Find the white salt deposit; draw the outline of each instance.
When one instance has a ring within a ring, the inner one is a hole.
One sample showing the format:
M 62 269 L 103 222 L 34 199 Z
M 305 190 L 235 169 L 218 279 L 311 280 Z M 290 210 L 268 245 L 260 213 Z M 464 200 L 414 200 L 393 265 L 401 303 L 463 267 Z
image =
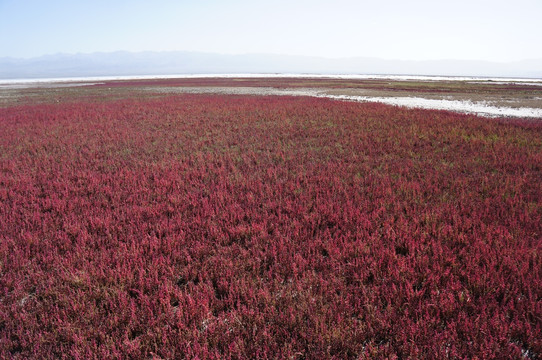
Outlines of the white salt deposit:
M 489 117 L 513 117 L 542 118 L 542 108 L 530 108 L 526 107 L 518 108 L 495 106 L 487 102 L 477 102 L 457 100 L 435 99 L 429 99 L 417 97 L 382 97 L 339 95 L 334 95 L 326 94 L 324 90 L 311 88 L 291 89 L 280 89 L 269 87 L 152 87 L 146 89 L 150 91 L 176 93 L 211 93 L 241 95 L 267 95 L 290 96 L 309 96 L 334 99 L 339 100 L 365 102 L 377 102 L 392 105 L 415 108 L 441 110 L 445 110 L 463 113 L 474 114 Z
M 478 102 L 455 100 L 447 100 L 429 99 L 417 97 L 376 97 L 358 96 L 336 95 L 319 95 L 317 96 L 342 100 L 369 102 L 377 102 L 391 105 L 402 106 L 410 108 L 432 109 L 439 110 L 445 110 L 463 113 L 475 114 L 490 117 L 517 117 L 542 118 L 542 109 L 538 108 L 529 108 L 527 107 L 517 108 L 493 106 L 485 102 Z

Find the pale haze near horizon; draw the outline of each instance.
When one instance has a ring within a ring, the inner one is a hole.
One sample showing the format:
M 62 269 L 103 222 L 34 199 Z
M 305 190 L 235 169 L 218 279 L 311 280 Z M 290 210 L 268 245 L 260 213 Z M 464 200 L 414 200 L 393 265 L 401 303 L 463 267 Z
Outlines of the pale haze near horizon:
M 542 0 L 495 1 L 483 0 L 461 0 L 450 2 L 415 0 L 354 1 L 346 0 L 324 1 L 244 1 L 171 1 L 163 0 L 151 1 L 60 1 L 0 0 L 0 57 L 26 58 L 59 53 L 81 53 L 127 51 L 191 51 L 230 54 L 260 53 L 317 56 L 331 58 L 362 57 L 408 60 L 427 60 L 448 59 L 481 60 L 502 62 L 542 58 Z

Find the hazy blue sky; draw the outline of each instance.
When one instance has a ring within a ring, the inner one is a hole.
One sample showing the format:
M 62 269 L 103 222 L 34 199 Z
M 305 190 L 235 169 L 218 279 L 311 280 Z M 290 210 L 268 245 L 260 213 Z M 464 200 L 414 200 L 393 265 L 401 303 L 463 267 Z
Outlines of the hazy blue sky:
M 224 1 L 210 0 L 189 1 L 179 0 L 95 0 L 91 1 L 65 0 L 0 0 L 0 56 L 31 57 L 45 54 L 127 50 L 132 51 L 180 50 L 225 53 L 266 53 L 336 57 L 379 57 L 391 59 L 471 59 L 507 61 L 542 57 L 542 0 L 461 0 L 449 1 L 427 0 L 384 0 L 364 1 L 342 0 L 261 1 L 247 0 Z

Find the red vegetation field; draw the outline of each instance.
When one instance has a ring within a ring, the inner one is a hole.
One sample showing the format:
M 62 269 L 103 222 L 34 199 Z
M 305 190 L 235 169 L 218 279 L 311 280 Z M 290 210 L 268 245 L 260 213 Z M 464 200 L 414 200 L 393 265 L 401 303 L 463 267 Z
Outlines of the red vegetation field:
M 101 359 L 327 359 L 420 358 L 435 359 L 542 358 L 542 124 L 506 122 L 444 112 L 400 109 L 383 105 L 340 102 L 325 99 L 186 95 L 160 98 L 15 106 L 0 109 L 0 358 Z

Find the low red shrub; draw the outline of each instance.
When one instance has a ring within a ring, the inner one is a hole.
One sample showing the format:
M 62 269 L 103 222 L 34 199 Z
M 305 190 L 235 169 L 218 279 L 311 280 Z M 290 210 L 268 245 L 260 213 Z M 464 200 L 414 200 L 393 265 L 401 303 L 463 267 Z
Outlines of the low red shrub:
M 542 125 L 504 122 L 437 111 L 409 110 L 377 104 L 362 104 L 310 98 L 186 95 L 155 99 L 0 108 L 0 358 L 208 358 L 213 359 L 334 358 L 540 358 L 542 354 Z

